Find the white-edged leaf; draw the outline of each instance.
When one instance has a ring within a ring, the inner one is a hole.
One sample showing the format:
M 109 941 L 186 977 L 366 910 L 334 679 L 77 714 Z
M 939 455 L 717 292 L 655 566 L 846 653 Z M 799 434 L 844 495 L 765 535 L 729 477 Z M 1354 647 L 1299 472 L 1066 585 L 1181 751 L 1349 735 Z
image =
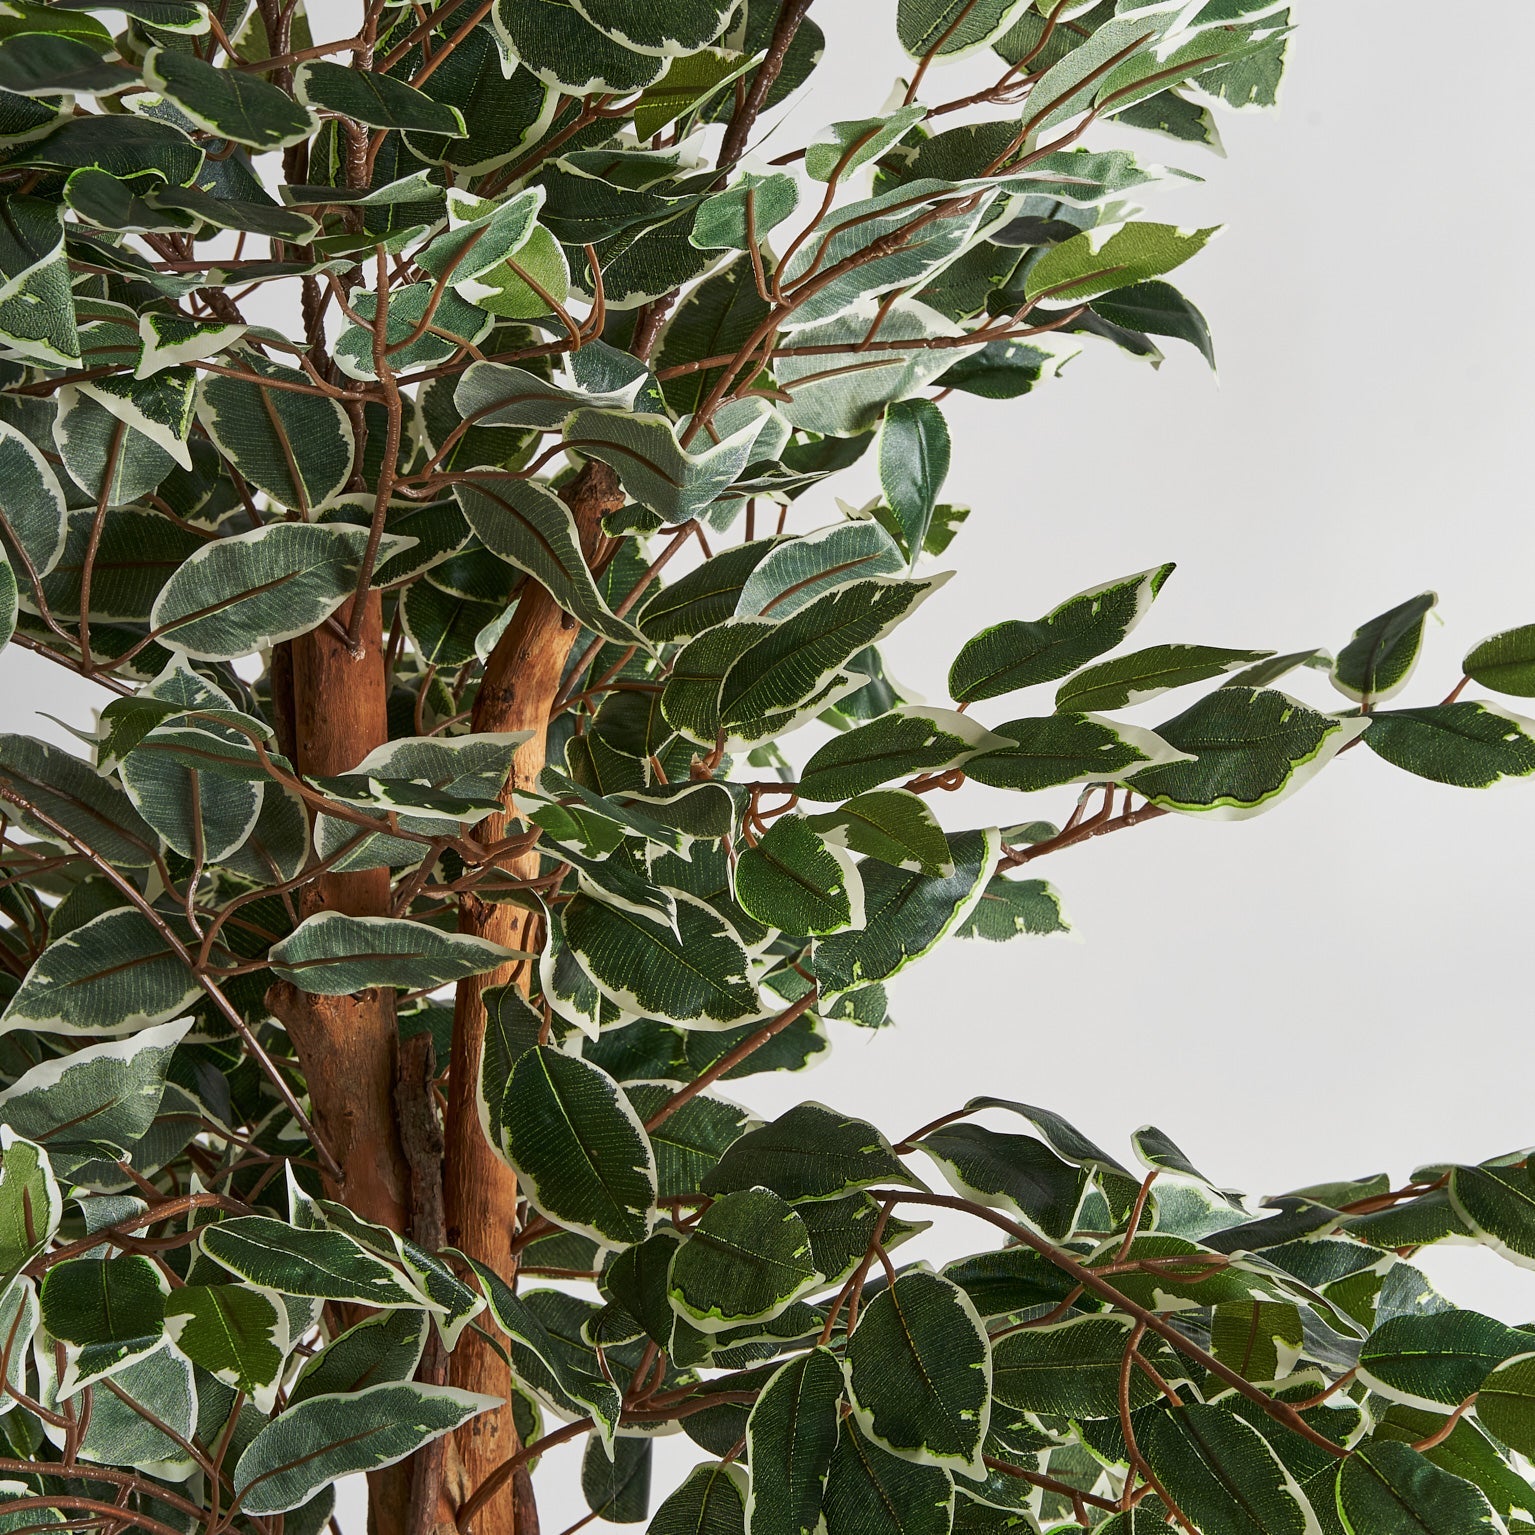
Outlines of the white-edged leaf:
M 254 1516 L 278 1514 L 300 1507 L 318 1491 L 346 1475 L 393 1464 L 480 1414 L 503 1406 L 499 1398 L 438 1385 L 402 1382 L 373 1386 L 345 1396 L 313 1397 L 292 1407 L 267 1424 L 248 1445 L 235 1468 L 233 1484 L 243 1510 Z
M 418 991 L 486 972 L 529 955 L 471 935 L 444 932 L 420 922 L 384 917 L 355 917 L 331 910 L 308 918 L 270 951 L 268 960 L 275 973 L 314 995 L 345 995 L 372 987 L 400 987 Z

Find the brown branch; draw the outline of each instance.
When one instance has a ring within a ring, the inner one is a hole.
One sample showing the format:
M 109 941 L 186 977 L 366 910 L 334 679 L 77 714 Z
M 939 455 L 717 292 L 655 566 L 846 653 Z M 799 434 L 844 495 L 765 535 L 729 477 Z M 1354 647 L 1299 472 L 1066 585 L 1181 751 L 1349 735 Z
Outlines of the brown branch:
M 792 42 L 813 0 L 786 0 L 779 12 L 766 55 L 755 73 L 751 85 L 727 126 L 716 165 L 723 170 L 734 164 L 742 155 L 753 127 L 782 69 Z

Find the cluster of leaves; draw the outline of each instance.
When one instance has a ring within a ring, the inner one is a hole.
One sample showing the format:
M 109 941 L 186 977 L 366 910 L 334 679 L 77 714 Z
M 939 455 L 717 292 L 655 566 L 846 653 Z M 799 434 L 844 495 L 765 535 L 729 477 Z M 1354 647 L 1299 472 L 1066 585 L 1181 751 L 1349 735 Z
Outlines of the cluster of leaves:
M 417 1374 L 468 1335 L 507 1339 L 524 1452 L 466 1497 L 460 1527 L 546 1446 L 589 1433 L 583 1485 L 603 1519 L 648 1518 L 651 1437 L 680 1427 L 714 1458 L 660 1505 L 652 1530 L 868 1535 L 1051 1527 L 1248 1534 L 1395 1528 L 1404 1507 L 1430 1532 L 1535 1529 L 1535 1493 L 1511 1453 L 1535 1454 L 1535 1339 L 1440 1299 L 1405 1255 L 1436 1240 L 1476 1240 L 1535 1263 L 1535 1199 L 1524 1157 L 1287 1194 L 1257 1215 L 1146 1129 L 1134 1173 L 1047 1112 L 984 1099 L 893 1146 L 873 1127 L 810 1103 L 764 1126 L 714 1086 L 815 1061 L 833 1024 L 884 1025 L 887 983 L 949 936 L 997 941 L 1066 930 L 1057 893 L 1022 866 L 1081 840 L 1172 812 L 1230 819 L 1267 810 L 1357 740 L 1409 773 L 1467 787 L 1535 773 L 1535 726 L 1488 700 L 1383 708 L 1414 670 L 1431 595 L 1364 624 L 1335 657 L 1179 644 L 1120 651 L 1173 567 L 1129 575 L 974 636 L 953 659 L 950 708 L 906 698 L 877 647 L 932 592 L 967 509 L 941 501 L 951 445 L 938 395 L 1023 396 L 1059 362 L 1052 338 L 1084 332 L 1156 361 L 1158 336 L 1211 348 L 1201 315 L 1165 278 L 1211 235 L 1146 221 L 1123 199 L 1160 172 L 1077 139 L 1108 116 L 1192 144 L 1214 142 L 1210 105 L 1271 102 L 1283 60 L 1287 15 L 1265 0 L 900 0 L 895 22 L 917 66 L 900 105 L 831 127 L 775 167 L 742 162 L 747 140 L 820 58 L 807 0 L 570 0 L 369 7 L 357 37 L 314 43 L 298 4 L 118 0 L 115 36 L 82 0 L 0 7 L 0 633 L 113 693 L 79 756 L 19 734 L 0 735 L 0 1472 L 0 1521 L 303 1535 L 324 1525 L 336 1476 L 396 1462 L 497 1403 Z M 266 999 L 279 981 L 309 996 L 395 995 L 402 1031 L 450 1052 L 452 988 L 521 961 L 520 976 L 487 992 L 480 1118 L 526 1200 L 513 1275 L 421 1244 L 326 1198 L 304 1071 Z M 390 736 L 340 775 L 304 772 L 275 705 L 274 663 L 291 640 L 330 628 L 357 650 L 369 595 L 382 609 Z M 547 592 L 575 632 L 534 783 L 506 789 L 524 733 L 473 728 L 485 667 L 530 591 Z M 969 781 L 1021 793 L 1082 785 L 1068 820 L 946 830 L 932 807 Z M 890 1257 L 935 1206 L 988 1224 L 993 1246 L 936 1270 Z M 1466 675 L 1496 693 L 1535 695 L 1535 626 L 1486 640 Z M 386 914 L 303 913 L 305 892 L 327 875 L 387 870 Z M 991 47 L 1007 68 L 981 93 L 926 105 L 929 65 Z M 882 495 L 811 526 L 809 490 L 869 453 Z M 458 930 L 468 900 L 534 913 L 526 953 Z M 1221 684 L 1151 730 L 1105 714 L 1212 680 Z M 594 465 L 623 490 L 594 537 L 571 508 Z M 1308 669 L 1329 674 L 1348 707 L 1310 707 L 1274 686 Z M 984 723 L 969 709 L 1053 683 L 1032 714 Z M 240 308 L 293 294 L 296 324 L 271 330 Z M 813 721 L 821 743 L 796 769 L 779 743 Z M 983 1110 L 1023 1117 L 1034 1134 L 978 1123 Z

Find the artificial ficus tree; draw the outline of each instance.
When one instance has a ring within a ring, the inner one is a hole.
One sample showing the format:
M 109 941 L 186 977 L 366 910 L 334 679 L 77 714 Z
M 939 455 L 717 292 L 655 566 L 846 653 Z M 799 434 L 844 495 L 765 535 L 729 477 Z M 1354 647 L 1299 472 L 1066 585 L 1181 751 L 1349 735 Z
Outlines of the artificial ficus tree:
M 0 7 L 0 634 L 102 687 L 78 751 L 0 734 L 0 1519 L 5 1527 L 307 1535 L 326 1525 L 338 1476 L 367 1471 L 377 1531 L 536 1535 L 540 1455 L 579 1438 L 591 1515 L 669 1535 L 949 1535 L 1091 1527 L 1107 1535 L 1535 1531 L 1535 1335 L 1447 1303 L 1409 1260 L 1426 1243 L 1470 1240 L 1535 1265 L 1535 1189 L 1525 1154 L 1296 1190 L 1253 1208 L 1147 1126 L 1122 1161 L 1043 1108 L 983 1096 L 902 1138 L 812 1101 L 764 1124 L 727 1095 L 749 1075 L 812 1066 L 838 1032 L 887 1023 L 887 984 L 946 938 L 999 941 L 1066 930 L 1059 895 L 1026 864 L 1166 813 L 1233 819 L 1267 810 L 1360 742 L 1393 768 L 1468 788 L 1535 773 L 1535 726 L 1485 697 L 1402 704 L 1434 598 L 1422 595 L 1364 624 L 1332 655 L 1130 643 L 1174 567 L 1117 575 L 1036 617 L 1007 614 L 956 649 L 943 707 L 904 697 L 878 647 L 935 590 L 967 510 L 942 500 L 950 450 L 944 403 L 1026 396 L 1081 334 L 1157 361 L 1159 337 L 1212 351 L 1201 314 L 1166 278 L 1210 237 L 1138 216 L 1159 169 L 1083 141 L 1107 118 L 1162 136 L 1165 153 L 1215 143 L 1214 108 L 1272 102 L 1290 23 L 1271 0 L 904 0 L 883 10 L 913 62 L 891 100 L 791 145 L 769 136 L 822 53 L 810 0 L 498 0 L 367 6 L 353 35 L 317 42 L 298 0 L 4 0 Z M 1535 696 L 1535 626 L 1495 635 L 1465 658 L 1467 681 L 1500 696 Z M 901 1252 L 937 1208 L 970 1216 L 977 1250 L 931 1264 Z M 1050 798 L 1001 828 L 967 820 L 968 782 Z M 685 1483 L 651 1493 L 652 1438 L 680 1430 L 700 1451 Z M 839 511 L 820 482 L 867 457 L 880 498 Z M 946 97 L 942 63 L 990 51 L 992 84 Z M 1196 687 L 1149 729 L 1119 711 Z

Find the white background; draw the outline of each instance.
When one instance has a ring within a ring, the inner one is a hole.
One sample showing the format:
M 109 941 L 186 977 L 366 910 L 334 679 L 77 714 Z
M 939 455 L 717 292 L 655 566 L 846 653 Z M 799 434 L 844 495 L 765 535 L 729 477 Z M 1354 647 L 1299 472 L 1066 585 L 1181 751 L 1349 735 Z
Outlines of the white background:
M 1148 216 L 1229 227 L 1178 279 L 1211 319 L 1221 365 L 1218 383 L 1193 351 L 1175 344 L 1159 373 L 1092 342 L 1057 381 L 1014 403 L 951 397 L 955 458 L 946 497 L 976 508 L 952 551 L 956 577 L 887 648 L 894 673 L 938 703 L 952 654 L 984 622 L 1039 615 L 1075 590 L 1173 558 L 1180 567 L 1135 638 L 1284 650 L 1343 644 L 1357 623 L 1427 587 L 1443 598 L 1409 702 L 1437 702 L 1459 679 L 1459 657 L 1483 634 L 1535 619 L 1527 428 L 1532 406 L 1527 103 L 1522 61 L 1535 43 L 1535 9 L 1511 1 L 1479 9 L 1475 49 L 1464 46 L 1457 13 L 1434 0 L 1336 3 L 1302 8 L 1280 111 L 1220 117 L 1229 160 L 1136 134 L 1137 150 L 1204 175 L 1205 184 L 1148 190 Z M 1079 940 L 950 945 L 891 987 L 898 1026 L 875 1036 L 839 1030 L 831 1060 L 808 1076 L 746 1082 L 740 1096 L 765 1115 L 812 1095 L 901 1133 L 983 1091 L 1051 1105 L 1117 1153 L 1134 1126 L 1155 1119 L 1214 1177 L 1258 1193 L 1445 1158 L 1479 1159 L 1535 1140 L 1528 1065 L 1530 877 L 1535 785 L 1462 792 L 1406 776 L 1358 749 L 1271 815 L 1232 826 L 1168 817 L 1036 864 L 1062 891 Z M 823 121 L 877 111 L 903 62 L 894 42 L 892 4 L 825 0 L 813 12 L 830 37 L 828 62 L 768 155 L 797 144 Z M 38 708 L 85 727 L 101 695 L 14 647 L 0 659 L 3 724 L 66 741 Z M 1477 1252 L 1437 1249 L 1423 1264 L 1458 1299 L 1516 1321 L 1535 1315 L 1535 1279 Z M 1067 814 L 1066 790 L 993 809 L 979 794 L 941 808 L 951 823 Z M 933 72 L 928 100 L 959 96 L 991 72 L 985 60 Z M 575 1487 L 551 1486 L 542 1499 L 548 1533 L 585 1512 Z M 1295 688 L 1328 707 L 1327 684 L 1313 677 Z M 1002 699 L 975 712 L 993 723 L 1009 717 Z M 1182 705 L 1137 711 L 1147 725 Z M 970 1237 L 945 1231 L 951 1255 Z

